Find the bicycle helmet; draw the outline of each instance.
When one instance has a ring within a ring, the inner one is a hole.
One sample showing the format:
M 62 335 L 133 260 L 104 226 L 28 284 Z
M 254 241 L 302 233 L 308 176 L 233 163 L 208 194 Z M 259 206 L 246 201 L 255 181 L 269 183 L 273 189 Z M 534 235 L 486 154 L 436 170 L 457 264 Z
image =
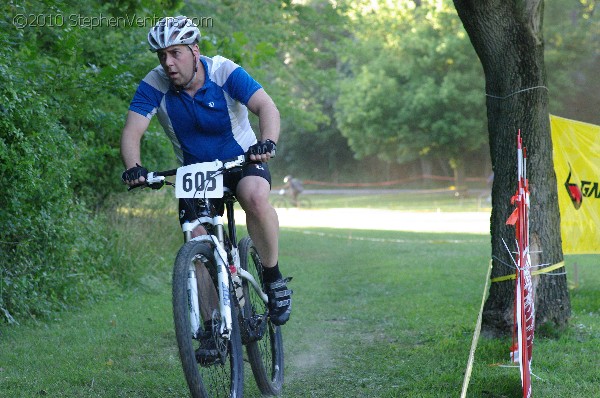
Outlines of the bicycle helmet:
M 200 36 L 200 32 L 196 24 L 189 18 L 185 16 L 179 16 L 175 17 L 166 17 L 161 19 L 148 33 L 148 40 L 152 53 L 171 46 L 181 44 L 186 45 L 190 45 L 196 42 Z

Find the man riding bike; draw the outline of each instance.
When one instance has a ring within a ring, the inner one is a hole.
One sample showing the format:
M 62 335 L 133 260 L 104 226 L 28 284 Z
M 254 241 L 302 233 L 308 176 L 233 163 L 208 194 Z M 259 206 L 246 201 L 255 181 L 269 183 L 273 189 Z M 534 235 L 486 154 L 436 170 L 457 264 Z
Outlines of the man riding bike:
M 267 162 L 274 156 L 280 132 L 280 117 L 276 105 L 262 87 L 241 67 L 230 60 L 220 56 L 208 57 L 201 55 L 198 43 L 200 31 L 190 18 L 179 16 L 162 18 L 149 32 L 148 39 L 151 51 L 157 53 L 160 65 L 149 72 L 139 85 L 130 105 L 121 139 L 121 156 L 126 169 L 121 179 L 131 187 L 143 183 L 147 175 L 147 169 L 142 166 L 140 143 L 153 115 L 157 114 L 161 125 L 171 141 L 178 160 L 184 165 L 230 158 L 247 153 L 252 161 L 237 173 L 225 175 L 224 185 L 234 193 L 246 214 L 247 228 L 263 262 L 263 275 L 269 302 L 269 315 L 274 325 L 284 325 L 290 317 L 292 291 L 287 288 L 288 278 L 283 278 L 278 265 L 278 245 L 279 225 L 277 213 L 268 201 L 271 185 L 271 178 Z M 179 206 L 180 223 L 196 220 L 196 200 L 180 199 Z M 260 141 L 257 140 L 248 118 L 248 109 L 259 117 Z M 200 226 L 193 232 L 193 236 L 205 234 L 204 228 Z

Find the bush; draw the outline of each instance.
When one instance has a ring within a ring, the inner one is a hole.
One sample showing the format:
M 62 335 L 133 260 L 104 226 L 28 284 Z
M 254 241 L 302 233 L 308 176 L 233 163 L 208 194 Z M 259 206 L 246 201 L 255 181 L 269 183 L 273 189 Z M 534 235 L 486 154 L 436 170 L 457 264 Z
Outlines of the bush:
M 45 314 L 64 306 L 66 302 L 78 299 L 81 292 L 81 283 L 73 283 L 77 275 L 81 275 L 81 262 L 76 259 L 82 255 L 82 247 L 75 237 L 77 232 L 89 227 L 89 217 L 83 206 L 75 200 L 70 184 L 71 166 L 74 162 L 75 153 L 74 143 L 56 119 L 46 97 L 40 93 L 43 88 L 33 83 L 28 75 L 9 62 L 0 67 L 0 111 L 2 115 L 0 122 L 0 186 L 2 186 L 0 218 L 0 241 L 2 253 L 0 267 L 0 310 L 5 319 L 11 321 L 26 314 L 33 315 Z
M 122 167 L 119 156 L 119 137 L 130 98 L 140 77 L 128 72 L 149 70 L 138 66 L 150 63 L 153 67 L 157 61 L 146 51 L 141 39 L 145 35 L 125 29 L 44 26 L 16 28 L 7 17 L 0 21 L 0 187 L 0 322 L 14 322 L 30 316 L 39 317 L 73 305 L 84 299 L 92 299 L 107 289 L 106 282 L 114 283 L 111 275 L 119 265 L 106 253 L 116 238 L 99 210 L 108 194 L 124 188 L 119 180 Z M 93 1 L 71 5 L 59 0 L 53 1 L 32 0 L 20 5 L 10 2 L 0 6 L 3 15 L 74 14 L 98 15 L 106 10 L 105 2 Z M 151 146 L 161 147 L 164 143 L 151 140 Z M 124 1 L 123 6 L 133 6 L 134 2 Z

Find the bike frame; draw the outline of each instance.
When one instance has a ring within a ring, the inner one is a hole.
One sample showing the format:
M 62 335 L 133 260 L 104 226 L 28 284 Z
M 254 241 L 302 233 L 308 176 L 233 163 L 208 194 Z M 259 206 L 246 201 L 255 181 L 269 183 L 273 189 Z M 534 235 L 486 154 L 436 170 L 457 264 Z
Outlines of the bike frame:
M 160 189 L 165 185 L 178 186 L 174 193 L 178 199 L 199 199 L 197 219 L 181 224 L 185 244 L 179 250 L 175 263 L 173 277 L 173 306 L 176 336 L 184 372 L 192 395 L 204 397 L 214 381 L 213 376 L 223 380 L 224 386 L 229 372 L 231 392 L 241 395 L 243 387 L 243 365 L 242 344 L 246 345 L 248 357 L 258 387 L 265 395 L 278 395 L 281 391 L 283 380 L 283 344 L 279 326 L 270 325 L 267 312 L 263 313 L 263 305 L 268 311 L 268 297 L 263 290 L 260 278 L 260 259 L 250 237 L 244 237 L 238 244 L 234 213 L 235 197 L 217 177 L 228 170 L 246 165 L 248 161 L 245 155 L 228 161 L 205 162 L 213 165 L 200 164 L 164 171 L 149 172 L 145 182 L 128 188 L 129 189 L 149 187 L 153 189 Z M 227 360 L 223 355 L 228 355 L 231 361 L 229 370 L 219 367 L 208 375 L 208 385 L 203 384 L 203 372 L 197 366 L 210 367 L 213 363 L 203 363 L 196 347 L 202 348 L 208 335 L 204 333 L 205 326 L 215 340 L 219 356 L 214 363 L 225 365 Z M 225 227 L 220 203 L 210 203 L 220 198 L 224 201 L 227 223 Z M 200 262 L 207 266 L 207 272 L 196 268 Z M 165 179 L 169 176 L 176 176 L 174 183 Z M 269 337 L 265 342 L 258 344 L 265 334 Z M 206 295 L 206 305 L 198 299 Z M 197 228 L 204 235 L 194 236 Z M 262 308 L 257 312 L 255 305 Z
M 214 256 L 217 266 L 219 309 L 221 316 L 221 323 L 219 327 L 219 335 L 225 339 L 230 339 L 233 319 L 231 302 L 229 290 L 230 282 L 230 273 L 234 276 L 238 275 L 249 282 L 264 302 L 268 304 L 268 297 L 262 290 L 259 284 L 250 273 L 241 269 L 236 240 L 236 233 L 233 208 L 233 203 L 226 202 L 229 237 L 232 245 L 231 256 L 233 260 L 233 264 L 227 264 L 228 255 L 225 246 L 223 217 L 219 215 L 212 216 L 202 216 L 192 222 L 183 222 L 182 227 L 185 242 L 193 241 L 214 243 Z M 191 266 L 188 276 L 188 291 L 190 296 L 189 305 L 192 335 L 196 338 L 200 327 L 200 312 L 198 302 L 198 293 L 195 267 Z M 197 227 L 206 224 L 212 225 L 213 234 L 201 235 L 192 238 L 192 231 Z

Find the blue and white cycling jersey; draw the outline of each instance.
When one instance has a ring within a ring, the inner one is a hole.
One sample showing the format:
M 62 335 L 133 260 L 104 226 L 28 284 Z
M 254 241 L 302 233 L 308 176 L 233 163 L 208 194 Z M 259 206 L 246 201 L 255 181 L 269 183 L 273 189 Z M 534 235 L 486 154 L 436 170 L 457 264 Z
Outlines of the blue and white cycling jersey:
M 201 55 L 200 59 L 205 71 L 205 83 L 192 97 L 184 91 L 176 92 L 172 87 L 168 77 L 160 65 L 148 73 L 139 85 L 131 103 L 129 109 L 150 119 L 154 114 L 158 115 L 159 121 L 172 143 L 177 157 L 184 165 L 220 159 L 229 159 L 245 153 L 257 140 L 249 121 L 246 105 L 250 98 L 261 86 L 241 67 L 232 61 L 220 56 L 210 58 Z

